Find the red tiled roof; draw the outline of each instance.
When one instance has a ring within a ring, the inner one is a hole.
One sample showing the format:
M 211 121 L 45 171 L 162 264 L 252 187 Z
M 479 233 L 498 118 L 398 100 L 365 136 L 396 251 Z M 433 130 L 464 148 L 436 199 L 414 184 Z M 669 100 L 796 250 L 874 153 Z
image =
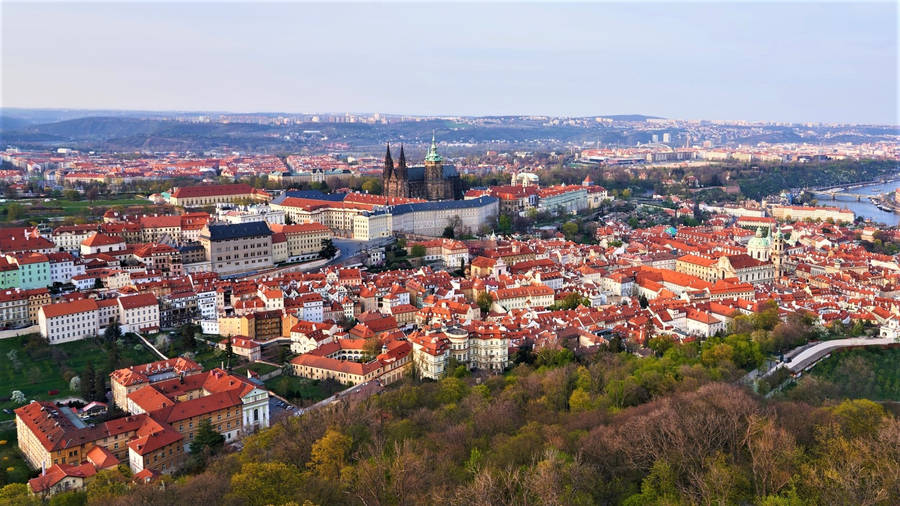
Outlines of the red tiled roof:
M 99 306 L 94 299 L 82 299 L 74 301 L 47 305 L 42 307 L 42 310 L 46 318 L 50 318 L 97 310 Z
M 110 245 L 124 243 L 122 238 L 99 233 L 95 233 L 80 243 L 85 246 L 93 247 L 98 246 Z
M 120 297 L 118 301 L 125 310 L 148 306 L 156 306 L 158 303 L 157 299 L 152 293 L 145 293 L 136 295 L 124 297 Z

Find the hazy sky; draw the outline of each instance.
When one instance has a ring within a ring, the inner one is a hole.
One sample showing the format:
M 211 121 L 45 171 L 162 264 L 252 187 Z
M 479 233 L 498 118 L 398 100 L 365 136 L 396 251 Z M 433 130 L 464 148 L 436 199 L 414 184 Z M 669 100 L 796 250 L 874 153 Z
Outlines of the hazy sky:
M 105 3 L 22 4 L 2 2 L 2 106 L 29 107 L 306 112 L 349 111 L 418 114 L 524 114 L 587 115 L 637 113 L 682 118 L 898 123 L 898 15 L 896 3 L 676 3 L 524 4 L 278 3 L 258 4 L 224 3 L 171 4 L 149 3 Z

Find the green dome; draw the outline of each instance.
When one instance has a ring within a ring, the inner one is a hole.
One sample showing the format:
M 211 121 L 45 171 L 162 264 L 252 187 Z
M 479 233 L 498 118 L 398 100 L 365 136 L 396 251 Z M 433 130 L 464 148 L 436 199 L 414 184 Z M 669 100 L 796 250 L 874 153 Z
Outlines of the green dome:
M 769 248 L 770 242 L 768 237 L 762 237 L 762 228 L 757 228 L 755 236 L 749 240 L 747 247 L 748 249 L 755 248 L 765 249 Z

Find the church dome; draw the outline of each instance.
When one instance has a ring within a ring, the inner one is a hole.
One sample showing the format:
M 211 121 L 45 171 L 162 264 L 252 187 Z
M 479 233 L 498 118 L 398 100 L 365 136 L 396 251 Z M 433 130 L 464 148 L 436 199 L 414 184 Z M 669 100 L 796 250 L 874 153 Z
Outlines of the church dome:
M 757 228 L 755 236 L 749 240 L 747 247 L 749 249 L 768 249 L 770 244 L 769 237 L 763 237 L 761 228 Z

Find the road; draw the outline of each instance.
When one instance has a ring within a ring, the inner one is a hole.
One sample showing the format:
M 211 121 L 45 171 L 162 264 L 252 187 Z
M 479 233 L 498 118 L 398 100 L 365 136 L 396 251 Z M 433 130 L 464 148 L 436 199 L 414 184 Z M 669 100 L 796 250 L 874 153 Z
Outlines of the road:
M 783 367 L 787 367 L 791 372 L 795 374 L 811 367 L 820 360 L 834 351 L 846 348 L 854 348 L 870 346 L 900 346 L 900 342 L 889 338 L 849 338 L 843 339 L 824 341 L 805 349 L 792 358 L 789 363 L 778 364 Z
M 365 241 L 343 238 L 337 238 L 333 239 L 333 243 L 341 252 L 340 256 L 328 263 L 330 265 L 350 265 L 356 263 L 362 263 L 364 256 L 364 251 L 370 248 L 381 247 L 391 244 L 394 240 L 394 237 L 374 239 L 370 241 Z

